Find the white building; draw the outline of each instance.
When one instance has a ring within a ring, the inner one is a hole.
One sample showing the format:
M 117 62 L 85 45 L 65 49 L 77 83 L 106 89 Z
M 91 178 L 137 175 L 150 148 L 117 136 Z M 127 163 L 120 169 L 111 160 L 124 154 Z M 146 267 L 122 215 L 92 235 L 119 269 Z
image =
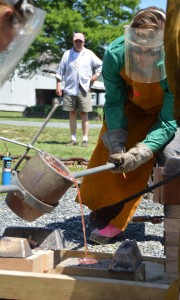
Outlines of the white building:
M 51 104 L 51 100 L 49 94 L 52 94 L 52 97 L 55 97 L 55 91 L 56 81 L 54 76 L 46 76 L 38 74 L 29 79 L 24 79 L 17 76 L 13 76 L 11 80 L 6 81 L 6 82 L 0 90 L 0 110 L 5 111 L 24 111 L 25 107 L 33 106 L 37 104 Z M 45 96 L 47 93 L 47 97 Z
M 21 78 L 15 75 L 11 79 L 6 82 L 0 90 L 0 111 L 24 111 L 25 108 L 28 107 L 40 104 L 47 104 L 51 105 L 54 98 L 57 97 L 55 93 L 56 84 L 56 80 L 54 74 L 47 73 L 37 74 L 32 77 L 33 78 L 25 79 Z M 93 105 L 104 105 L 104 86 L 103 82 L 98 81 L 93 85 L 92 94 L 92 101 Z

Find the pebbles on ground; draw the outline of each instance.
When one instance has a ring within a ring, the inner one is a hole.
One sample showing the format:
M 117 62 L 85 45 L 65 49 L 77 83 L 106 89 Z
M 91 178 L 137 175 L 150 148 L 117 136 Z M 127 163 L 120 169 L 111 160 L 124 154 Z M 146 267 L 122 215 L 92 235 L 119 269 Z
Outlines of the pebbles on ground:
M 64 235 L 66 242 L 66 248 L 73 250 L 84 250 L 84 240 L 82 228 L 82 221 L 79 204 L 74 201 L 77 193 L 75 188 L 71 187 L 59 201 L 58 206 L 50 213 L 44 215 L 32 222 L 28 222 L 20 218 L 11 211 L 7 206 L 4 200 L 5 196 L 0 196 L 0 235 L 2 235 L 5 229 L 10 226 L 33 227 L 37 227 L 55 229 L 61 229 Z M 127 239 L 136 240 L 142 255 L 145 256 L 164 257 L 164 223 L 157 224 L 153 224 L 149 222 L 142 222 L 140 223 L 130 223 L 127 227 L 123 239 Z M 88 240 L 89 235 L 93 229 L 89 226 L 88 222 L 90 210 L 87 207 L 83 206 L 85 220 L 88 251 L 102 252 L 106 252 L 110 253 L 115 252 L 122 242 L 122 239 L 118 238 L 105 245 L 98 245 L 93 243 Z M 163 205 L 153 202 L 151 193 L 144 195 L 144 196 L 135 214 L 139 216 L 146 216 L 163 215 Z

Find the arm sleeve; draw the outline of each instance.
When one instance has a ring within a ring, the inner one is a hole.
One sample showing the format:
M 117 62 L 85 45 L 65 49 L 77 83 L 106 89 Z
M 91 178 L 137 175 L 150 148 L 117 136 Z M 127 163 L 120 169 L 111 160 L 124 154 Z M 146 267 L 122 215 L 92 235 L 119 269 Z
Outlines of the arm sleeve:
M 61 81 L 62 81 L 62 79 L 65 73 L 66 69 L 66 59 L 67 53 L 66 51 L 63 55 L 61 60 L 57 71 L 55 77 Z
M 120 72 L 124 64 L 124 40 L 119 38 L 112 44 L 108 48 L 105 53 L 103 60 L 103 65 L 102 72 L 105 88 L 106 93 L 105 98 L 104 112 L 107 125 L 109 131 L 110 130 L 120 128 L 126 128 L 126 119 L 124 115 L 124 104 L 126 100 L 127 96 L 127 90 L 125 82 L 120 75 Z
M 92 63 L 94 70 L 95 68 L 95 72 L 96 74 L 97 72 L 98 76 L 102 73 L 102 60 L 100 60 L 92 51 Z
M 174 97 L 172 93 L 170 91 L 167 84 L 167 80 L 163 80 L 161 83 L 163 89 L 165 90 L 164 99 L 163 105 L 160 113 L 159 116 L 158 122 L 151 128 L 143 142 L 145 144 L 154 152 L 161 148 L 169 139 L 173 136 L 177 129 L 177 124 L 174 118 L 173 113 Z

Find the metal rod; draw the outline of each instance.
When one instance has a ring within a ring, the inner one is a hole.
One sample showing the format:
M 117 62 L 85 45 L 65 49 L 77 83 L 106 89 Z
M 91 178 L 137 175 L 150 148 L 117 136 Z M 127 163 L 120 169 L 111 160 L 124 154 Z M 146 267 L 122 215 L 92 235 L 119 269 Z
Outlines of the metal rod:
M 37 133 L 33 139 L 31 143 L 31 145 L 33 145 L 46 125 L 51 117 L 54 113 L 58 107 L 59 105 L 60 104 L 55 104 L 45 120 Z M 27 147 L 26 151 L 25 152 L 21 157 L 17 163 L 16 164 L 14 168 L 14 170 L 18 170 L 17 169 L 29 151 L 29 150 L 33 148 L 29 147 Z M 35 150 L 37 151 L 36 148 Z
M 0 186 L 0 193 L 2 193 L 15 192 L 20 193 L 24 198 L 24 192 L 21 190 L 23 189 L 21 189 L 16 185 L 7 185 L 5 186 Z
M 108 163 L 108 164 L 96 167 L 81 171 L 73 173 L 73 176 L 76 178 L 83 177 L 89 175 L 95 174 L 103 171 L 110 170 L 114 169 L 116 166 L 116 165 L 112 163 Z
M 9 139 L 2 137 L 0 137 L 0 140 L 4 140 L 4 141 L 16 144 L 27 148 L 30 150 L 31 149 L 35 150 L 42 153 L 42 150 L 39 149 L 35 147 L 30 144 L 26 144 L 21 142 L 17 142 L 17 141 Z
M 37 133 L 31 142 L 31 145 L 33 145 L 37 139 L 44 128 L 54 113 L 59 106 L 59 104 L 55 104 L 45 120 Z
M 180 171 L 178 171 L 178 172 L 172 175 L 171 175 L 165 179 L 160 181 L 154 185 L 150 186 L 145 189 L 130 196 L 114 204 L 102 207 L 98 209 L 97 209 L 90 213 L 90 223 L 91 225 L 96 227 L 99 229 L 105 228 L 110 222 L 113 219 L 123 210 L 125 204 L 141 196 L 146 193 L 150 192 L 155 189 L 158 188 L 163 185 L 168 183 L 174 179 L 180 176 Z

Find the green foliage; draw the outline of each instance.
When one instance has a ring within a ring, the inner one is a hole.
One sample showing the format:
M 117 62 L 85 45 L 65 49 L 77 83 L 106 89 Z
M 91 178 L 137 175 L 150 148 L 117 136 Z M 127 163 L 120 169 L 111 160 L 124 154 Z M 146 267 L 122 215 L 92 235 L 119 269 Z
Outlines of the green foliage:
M 26 108 L 23 113 L 22 116 L 25 117 L 36 117 L 34 118 L 41 117 L 46 117 L 48 115 L 52 108 L 50 105 L 34 105 L 36 106 L 31 106 Z
M 44 68 L 51 64 L 58 64 L 65 50 L 66 50 L 72 47 L 72 37 L 74 32 L 83 32 L 86 37 L 86 47 L 93 51 L 102 59 L 106 47 L 112 40 L 123 34 L 123 25 L 129 22 L 136 11 L 137 11 L 140 0 L 95 0 L 70 0 L 66 1 L 62 0 L 53 0 L 49 1 L 45 0 L 35 0 L 35 5 L 43 9 L 47 12 L 44 25 L 41 33 L 32 45 L 26 55 L 25 55 L 21 65 L 20 74 L 24 76 L 35 72 L 37 68 Z

